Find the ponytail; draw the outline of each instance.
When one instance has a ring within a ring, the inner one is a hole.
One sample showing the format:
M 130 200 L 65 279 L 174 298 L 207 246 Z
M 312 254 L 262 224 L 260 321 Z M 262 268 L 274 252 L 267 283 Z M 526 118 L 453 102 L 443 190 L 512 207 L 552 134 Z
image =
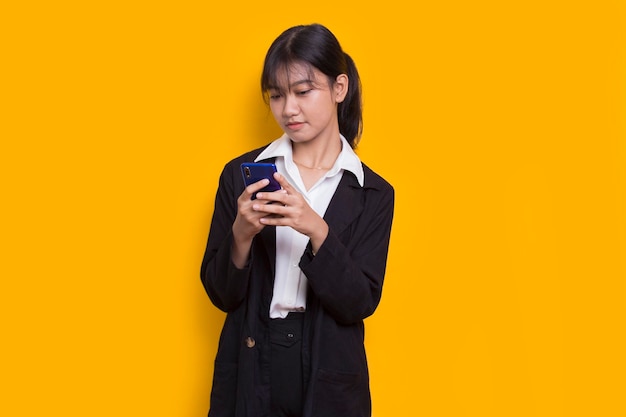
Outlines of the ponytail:
M 344 53 L 346 63 L 348 80 L 349 81 L 347 94 L 343 102 L 338 104 L 338 119 L 340 132 L 347 140 L 352 148 L 355 148 L 361 138 L 363 126 L 362 115 L 362 95 L 360 78 L 355 64 L 351 57 L 346 53 Z

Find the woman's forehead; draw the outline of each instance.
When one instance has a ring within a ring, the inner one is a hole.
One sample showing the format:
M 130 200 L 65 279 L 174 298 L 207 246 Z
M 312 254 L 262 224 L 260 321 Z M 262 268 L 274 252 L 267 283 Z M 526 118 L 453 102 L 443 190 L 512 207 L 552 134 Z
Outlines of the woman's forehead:
M 318 83 L 325 78 L 321 72 L 311 65 L 299 62 L 296 62 L 284 65 L 277 69 L 276 73 L 274 75 L 274 79 L 271 88 L 275 88 L 288 89 L 295 85 L 307 82 L 314 83 Z

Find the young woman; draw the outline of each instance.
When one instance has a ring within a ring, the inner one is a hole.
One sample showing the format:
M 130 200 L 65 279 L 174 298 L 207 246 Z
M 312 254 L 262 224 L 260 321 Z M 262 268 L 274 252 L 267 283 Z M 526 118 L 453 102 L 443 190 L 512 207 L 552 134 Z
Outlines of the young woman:
M 360 81 L 354 62 L 343 50 L 335 37 L 325 26 L 315 24 L 289 28 L 273 42 L 266 55 L 261 81 L 262 91 L 284 135 L 268 145 L 240 156 L 227 164 L 220 177 L 211 227 L 201 271 L 202 282 L 212 302 L 227 314 L 216 357 L 209 417 L 367 417 L 372 415 L 368 372 L 364 343 L 364 319 L 372 314 L 380 301 L 393 216 L 394 194 L 392 186 L 361 162 L 353 150 L 360 136 L 362 123 Z M 240 169 L 242 162 L 274 162 L 279 172 L 273 175 L 283 189 L 273 192 L 257 192 L 269 183 L 265 179 L 245 187 Z

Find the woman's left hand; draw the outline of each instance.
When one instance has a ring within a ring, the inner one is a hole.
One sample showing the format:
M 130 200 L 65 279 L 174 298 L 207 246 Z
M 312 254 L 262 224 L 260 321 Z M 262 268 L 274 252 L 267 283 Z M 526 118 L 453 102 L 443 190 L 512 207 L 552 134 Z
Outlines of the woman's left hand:
M 270 214 L 274 214 L 274 216 L 261 218 L 260 222 L 266 225 L 281 226 L 288 226 L 301 233 L 309 237 L 311 241 L 313 252 L 316 253 L 328 235 L 328 225 L 308 204 L 302 195 L 296 191 L 294 187 L 279 173 L 275 173 L 274 178 L 278 181 L 282 188 L 282 190 L 275 192 L 265 192 L 256 194 L 258 199 L 269 200 L 276 203 L 263 204 L 261 203 L 253 205 L 253 210 Z

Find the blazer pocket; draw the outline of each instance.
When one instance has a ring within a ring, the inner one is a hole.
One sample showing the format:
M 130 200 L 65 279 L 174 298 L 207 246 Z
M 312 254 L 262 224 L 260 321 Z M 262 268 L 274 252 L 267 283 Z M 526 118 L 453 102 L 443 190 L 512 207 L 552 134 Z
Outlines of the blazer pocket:
M 369 417 L 371 409 L 369 395 L 369 386 L 366 377 L 360 374 L 333 371 L 325 369 L 318 369 L 316 377 L 315 386 L 313 396 L 313 415 L 317 416 L 332 417 Z

